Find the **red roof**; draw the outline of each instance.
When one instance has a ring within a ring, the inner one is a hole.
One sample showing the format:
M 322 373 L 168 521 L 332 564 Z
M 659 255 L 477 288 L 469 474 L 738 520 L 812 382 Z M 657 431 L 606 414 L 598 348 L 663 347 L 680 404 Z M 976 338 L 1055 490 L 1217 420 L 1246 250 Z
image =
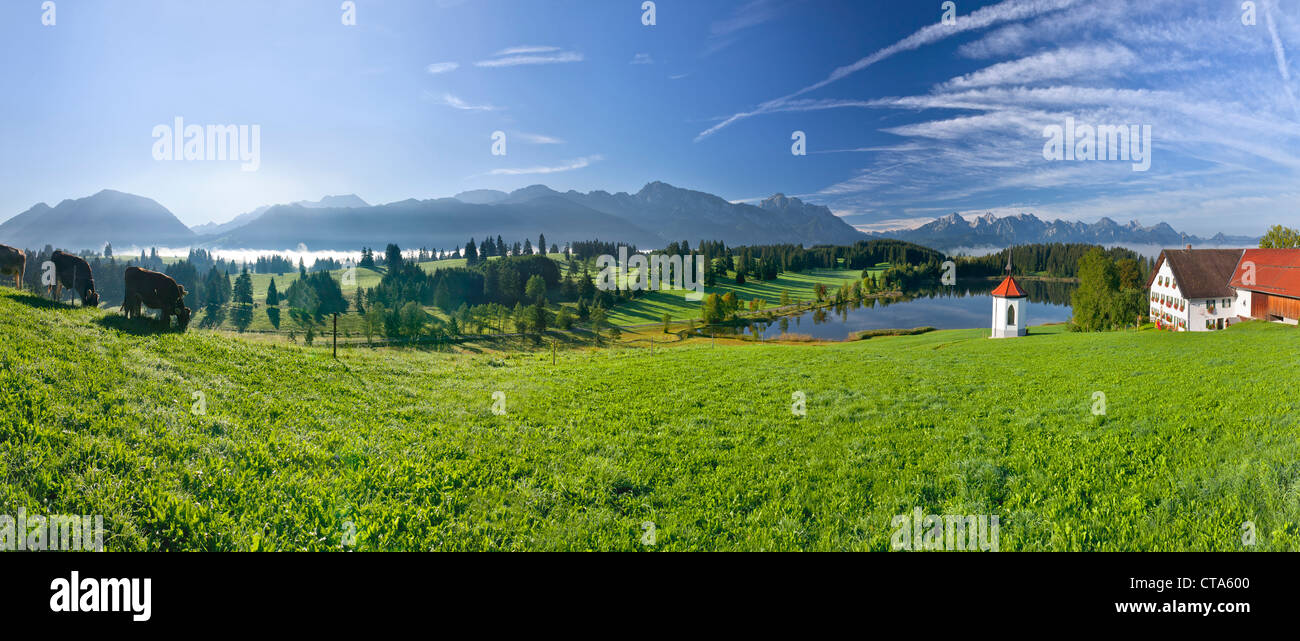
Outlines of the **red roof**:
M 1230 285 L 1235 288 L 1300 299 L 1300 249 L 1247 249 L 1244 253 L 1233 274 Z M 1253 280 L 1249 285 L 1245 282 L 1251 274 L 1253 265 Z
M 1020 287 L 1012 276 L 1007 276 L 999 286 L 992 291 L 992 295 L 996 297 L 1011 298 L 1022 298 L 1028 296 Z

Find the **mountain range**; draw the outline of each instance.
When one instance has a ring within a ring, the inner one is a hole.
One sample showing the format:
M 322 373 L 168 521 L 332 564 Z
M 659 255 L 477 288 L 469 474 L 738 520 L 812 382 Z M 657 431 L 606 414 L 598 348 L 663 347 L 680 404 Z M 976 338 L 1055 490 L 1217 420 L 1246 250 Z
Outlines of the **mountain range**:
M 1259 237 L 1217 235 L 1207 238 L 1180 233 L 1165 222 L 1146 227 L 1133 220 L 1123 226 L 1105 217 L 1094 223 L 1057 220 L 1049 223 L 1032 214 L 1025 213 L 1001 218 L 988 214 L 969 220 L 955 213 L 916 228 L 872 233 L 873 237 L 900 239 L 948 252 L 957 248 L 1000 247 L 1036 243 L 1080 243 L 1105 245 L 1180 247 L 1186 244 L 1221 246 L 1253 246 L 1258 245 Z
M 251 222 L 259 217 L 273 206 L 268 205 L 240 215 L 225 223 L 212 222 L 196 226 L 191 228 L 193 232 L 201 236 L 210 235 L 220 235 L 238 228 Z M 370 205 L 354 194 L 337 196 L 326 196 L 318 201 L 297 201 L 290 204 L 308 208 L 346 208 L 369 207 Z
M 1030 243 L 1078 243 L 1175 247 L 1183 245 L 1254 246 L 1258 238 L 1218 234 L 1209 238 L 1183 235 L 1164 222 L 1147 228 L 1133 221 L 1123 226 L 1106 217 L 1094 223 L 1062 221 L 1046 222 L 1029 213 L 999 218 L 989 214 L 968 220 L 955 213 L 916 228 L 863 234 L 825 208 L 779 193 L 754 205 L 730 202 L 714 195 L 653 181 L 636 193 L 556 191 L 539 184 L 512 191 L 474 190 L 448 198 L 401 201 L 372 206 L 354 194 L 261 207 L 225 223 L 209 223 L 189 229 L 161 204 L 145 197 L 109 190 L 49 207 L 43 202 L 0 224 L 0 243 L 35 249 L 48 245 L 71 250 L 100 250 L 108 242 L 120 249 L 153 247 L 222 249 L 283 250 L 304 245 L 311 250 L 354 250 L 396 243 L 404 247 L 458 248 L 468 240 L 498 235 L 511 241 L 545 234 L 554 243 L 594 239 L 628 242 L 643 248 L 660 248 L 673 241 L 721 240 L 731 245 L 788 244 L 848 244 L 870 238 L 895 238 L 946 251 L 963 248 L 1002 247 Z
M 28 249 L 39 249 L 47 245 L 74 251 L 83 249 L 102 250 L 107 242 L 118 248 L 150 246 L 165 247 L 186 247 L 195 243 L 199 237 L 162 205 L 149 198 L 111 190 L 104 190 L 86 198 L 64 200 L 53 208 L 42 202 L 0 224 L 0 243 Z
M 627 242 L 654 249 L 675 241 L 722 240 L 732 245 L 789 243 L 804 244 L 848 244 L 867 237 L 825 208 L 778 194 L 755 205 L 728 202 L 717 196 L 653 181 L 635 194 L 602 192 L 559 192 L 538 184 L 511 192 L 484 190 L 463 193 L 454 198 L 407 200 L 372 206 L 355 195 L 327 196 L 321 200 L 260 207 L 225 223 L 208 223 L 188 230 L 172 213 L 148 198 L 107 190 L 84 199 L 65 201 L 55 208 L 40 204 L 0 225 L 0 242 L 36 249 L 48 244 L 72 250 L 102 248 L 107 241 L 120 248 L 155 246 L 181 248 L 284 250 L 304 245 L 311 250 L 352 250 L 395 243 L 405 247 L 455 248 L 490 235 L 516 240 L 544 234 L 554 243 L 596 239 Z

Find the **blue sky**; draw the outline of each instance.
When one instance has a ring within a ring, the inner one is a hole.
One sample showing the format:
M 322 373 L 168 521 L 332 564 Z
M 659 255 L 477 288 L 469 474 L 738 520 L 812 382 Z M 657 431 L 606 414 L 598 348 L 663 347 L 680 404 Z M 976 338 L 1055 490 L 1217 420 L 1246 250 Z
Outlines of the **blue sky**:
M 655 26 L 643 26 L 641 0 L 356 0 L 356 26 L 343 26 L 341 0 L 55 1 L 56 25 L 43 26 L 40 0 L 22 0 L 0 7 L 0 110 L 8 151 L 0 161 L 0 217 L 111 188 L 155 198 L 189 224 L 225 219 L 266 204 L 354 192 L 372 203 L 447 196 L 472 188 L 514 189 L 538 182 L 562 189 L 632 191 L 655 179 L 744 201 L 782 192 L 825 205 L 864 230 L 916 225 L 949 213 L 1035 213 L 1046 218 L 1166 221 L 1192 233 L 1258 233 L 1273 223 L 1300 224 L 1300 111 L 1294 52 L 1300 50 L 1300 0 L 1258 0 L 1252 25 L 1244 24 L 1241 1 L 956 0 L 956 24 L 942 24 L 941 2 L 857 0 L 657 0 Z M 261 163 L 257 171 L 242 172 L 238 162 L 154 160 L 152 129 L 179 116 L 192 125 L 260 125 Z M 1080 124 L 1152 126 L 1151 168 L 1141 173 L 1124 161 L 1050 161 L 1043 158 L 1044 128 L 1071 118 Z M 791 154 L 791 133 L 806 132 L 808 155 Z M 493 131 L 507 133 L 507 155 L 491 155 Z

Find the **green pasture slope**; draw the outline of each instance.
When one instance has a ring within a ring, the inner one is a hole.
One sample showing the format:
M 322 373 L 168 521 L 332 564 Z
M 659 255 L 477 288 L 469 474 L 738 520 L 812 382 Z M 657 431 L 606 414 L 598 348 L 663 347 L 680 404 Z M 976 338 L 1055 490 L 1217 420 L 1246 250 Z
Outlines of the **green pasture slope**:
M 326 350 L 252 342 L 219 332 L 158 333 L 100 310 L 72 309 L 0 288 L 0 513 L 103 514 L 110 550 L 341 549 L 355 527 L 355 548 L 372 550 L 887 550 L 893 516 L 912 512 L 999 515 L 1001 550 L 1241 550 L 1243 521 L 1255 523 L 1259 550 L 1300 548 L 1300 330 L 1254 324 L 1202 335 L 1138 332 L 1083 335 L 1036 327 L 1028 338 L 991 342 L 979 331 L 948 331 L 830 345 L 696 345 L 664 350 L 569 351 L 552 367 L 549 353 L 479 356 L 393 350 L 355 350 L 336 363 Z M 792 416 L 791 395 L 807 394 L 807 417 Z M 656 546 L 642 545 L 643 521 L 656 524 Z M 1106 394 L 1106 416 L 1093 416 L 1094 391 Z M 505 393 L 505 416 L 492 413 L 494 391 Z M 207 414 L 193 415 L 199 392 Z

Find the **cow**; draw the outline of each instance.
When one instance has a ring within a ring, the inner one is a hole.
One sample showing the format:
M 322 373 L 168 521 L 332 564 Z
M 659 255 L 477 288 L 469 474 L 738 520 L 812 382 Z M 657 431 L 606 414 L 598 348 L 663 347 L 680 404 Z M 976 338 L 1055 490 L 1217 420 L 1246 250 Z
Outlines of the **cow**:
M 25 274 L 26 255 L 23 250 L 0 244 L 0 276 L 14 275 L 15 279 L 15 287 L 21 291 L 23 287 L 23 281 Z
M 164 274 L 133 266 L 125 270 L 125 295 L 121 310 L 129 318 L 141 316 L 141 305 L 160 310 L 162 322 L 170 327 L 170 318 L 175 313 L 180 329 L 186 329 L 191 317 L 191 309 L 184 306 L 185 289 L 170 277 Z
M 81 257 L 61 251 L 55 251 L 50 259 L 55 265 L 55 283 L 49 288 L 54 300 L 60 300 L 62 288 L 70 289 L 81 299 L 84 306 L 98 306 L 99 298 L 89 264 Z

